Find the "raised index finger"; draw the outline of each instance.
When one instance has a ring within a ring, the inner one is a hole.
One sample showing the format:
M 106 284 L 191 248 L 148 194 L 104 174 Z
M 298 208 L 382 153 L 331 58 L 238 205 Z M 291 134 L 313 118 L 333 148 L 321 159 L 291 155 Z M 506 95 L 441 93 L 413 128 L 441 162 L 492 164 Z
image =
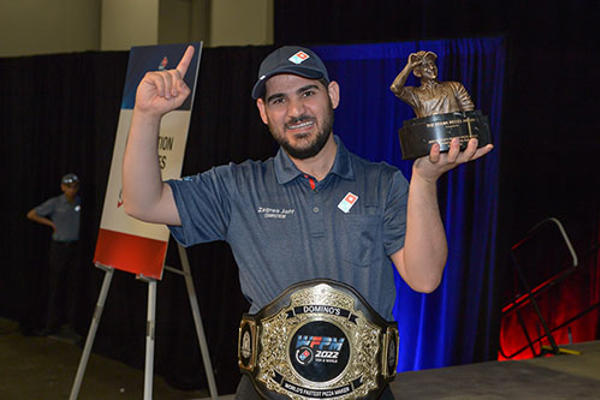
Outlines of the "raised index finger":
M 193 56 L 195 50 L 193 46 L 189 45 L 186 50 L 178 65 L 177 65 L 176 69 L 182 79 L 184 77 L 187 71 Z

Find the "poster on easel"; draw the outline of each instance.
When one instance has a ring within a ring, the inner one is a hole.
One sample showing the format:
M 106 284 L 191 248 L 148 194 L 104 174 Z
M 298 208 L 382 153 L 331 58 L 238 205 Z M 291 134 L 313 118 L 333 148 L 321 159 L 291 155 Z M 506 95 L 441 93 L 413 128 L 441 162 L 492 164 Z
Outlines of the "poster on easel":
M 125 213 L 122 200 L 122 180 L 121 176 L 123 157 L 135 101 L 136 89 L 146 72 L 159 70 L 172 69 L 176 67 L 188 44 L 164 45 L 132 47 L 129 56 L 126 78 L 105 199 L 93 262 L 146 277 L 161 280 L 170 233 L 166 225 L 146 223 L 131 217 Z M 163 180 L 180 178 L 196 86 L 201 54 L 201 43 L 192 43 L 195 50 L 190 66 L 184 78 L 185 82 L 191 90 L 191 94 L 179 108 L 168 113 L 162 118 L 158 141 L 158 158 Z

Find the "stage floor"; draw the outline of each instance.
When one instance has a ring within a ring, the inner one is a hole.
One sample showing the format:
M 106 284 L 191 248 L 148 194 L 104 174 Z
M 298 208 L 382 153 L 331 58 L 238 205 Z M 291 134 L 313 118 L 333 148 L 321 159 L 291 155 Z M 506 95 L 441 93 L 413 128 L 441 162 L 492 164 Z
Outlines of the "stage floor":
M 493 399 L 525 400 L 534 399 L 600 399 L 600 341 L 568 345 L 563 348 L 580 351 L 582 355 L 565 355 L 518 361 L 499 362 L 495 361 L 458 366 L 402 373 L 397 376 L 391 387 L 397 399 L 425 400 L 434 399 L 450 400 Z M 0 400 L 38 399 L 55 400 L 68 398 L 81 353 L 81 347 L 60 338 L 25 337 L 20 334 L 16 323 L 0 318 Z M 79 399 L 139 399 L 143 397 L 143 371 L 125 365 L 92 353 L 85 375 Z M 154 376 L 154 398 L 177 400 L 207 399 L 207 390 L 183 391 L 172 388 L 160 376 Z M 233 399 L 233 395 L 221 395 L 220 399 Z
M 494 361 L 451 367 L 403 373 L 397 376 L 391 387 L 397 399 L 459 399 L 463 400 L 480 399 L 546 399 L 600 399 L 600 341 L 595 341 L 562 346 L 568 349 L 580 351 L 582 355 L 563 355 L 525 360 L 500 362 Z
M 542 399 L 547 400 L 600 399 L 600 341 L 590 342 L 561 346 L 568 349 L 580 351 L 582 355 L 565 355 L 517 361 L 506 361 L 502 362 L 492 361 L 459 366 L 409 372 L 399 374 L 391 385 L 392 390 L 396 399 L 425 400 L 441 399 L 446 400 L 492 400 L 499 399 L 522 400 Z M 225 400 L 232 400 L 234 395 L 218 397 Z

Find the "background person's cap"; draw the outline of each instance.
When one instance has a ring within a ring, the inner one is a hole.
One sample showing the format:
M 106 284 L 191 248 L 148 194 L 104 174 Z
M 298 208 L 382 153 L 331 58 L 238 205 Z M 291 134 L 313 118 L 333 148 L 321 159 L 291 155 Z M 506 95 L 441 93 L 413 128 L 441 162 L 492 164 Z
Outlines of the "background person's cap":
M 310 79 L 319 79 L 323 78 L 329 83 L 329 79 L 327 69 L 316 53 L 309 49 L 297 46 L 283 46 L 270 53 L 262 62 L 259 68 L 258 79 L 253 88 L 252 92 L 252 96 L 255 100 L 263 96 L 265 89 L 265 82 L 271 77 L 278 74 L 287 73 L 298 75 Z
M 79 179 L 77 175 L 73 173 L 68 173 L 61 178 L 61 184 L 67 184 L 78 183 L 79 181 Z

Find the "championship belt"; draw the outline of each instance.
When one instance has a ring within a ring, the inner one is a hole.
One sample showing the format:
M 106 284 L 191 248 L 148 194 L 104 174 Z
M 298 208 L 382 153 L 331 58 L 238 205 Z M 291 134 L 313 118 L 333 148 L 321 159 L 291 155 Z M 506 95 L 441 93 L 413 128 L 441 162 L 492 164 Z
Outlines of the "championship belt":
M 376 399 L 396 373 L 398 345 L 398 332 L 396 323 L 384 320 L 352 286 L 331 280 L 320 279 L 301 282 L 291 286 L 255 315 L 244 314 L 240 323 L 238 346 L 238 363 L 241 371 L 249 376 L 257 392 L 264 398 L 280 398 L 282 394 L 294 400 L 319 398 L 352 399 Z

